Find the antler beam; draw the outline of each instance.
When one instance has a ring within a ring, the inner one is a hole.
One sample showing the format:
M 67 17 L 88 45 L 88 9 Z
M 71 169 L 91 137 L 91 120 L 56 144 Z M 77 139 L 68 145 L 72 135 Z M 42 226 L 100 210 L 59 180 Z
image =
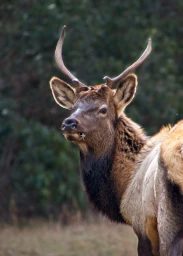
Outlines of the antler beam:
M 62 49 L 64 40 L 64 36 L 66 27 L 65 25 L 62 30 L 62 32 L 56 47 L 55 54 L 55 60 L 59 69 L 60 69 L 62 73 L 72 80 L 73 84 L 77 86 L 78 87 L 83 86 L 87 86 L 82 83 L 68 70 L 64 64 L 62 56 Z
M 119 75 L 118 76 L 114 78 L 109 78 L 111 77 L 105 76 L 104 78 L 106 81 L 106 85 L 110 87 L 111 88 L 118 82 L 133 70 L 142 64 L 146 58 L 147 58 L 150 53 L 152 49 L 152 42 L 150 37 L 148 40 L 148 42 L 147 46 L 145 50 L 138 60 L 135 62 Z

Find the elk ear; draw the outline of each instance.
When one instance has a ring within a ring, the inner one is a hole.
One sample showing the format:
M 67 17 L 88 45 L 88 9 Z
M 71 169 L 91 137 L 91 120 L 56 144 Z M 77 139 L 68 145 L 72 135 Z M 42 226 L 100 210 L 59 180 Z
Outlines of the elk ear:
M 133 74 L 130 74 L 121 81 L 118 87 L 114 96 L 114 100 L 117 106 L 118 117 L 120 114 L 124 109 L 132 100 L 134 97 L 136 91 L 137 83 L 137 76 Z
M 74 104 L 76 100 L 75 91 L 70 85 L 56 77 L 53 77 L 50 81 L 50 85 L 52 92 L 54 98 L 57 103 L 58 104 L 62 107 L 67 109 L 71 109 Z

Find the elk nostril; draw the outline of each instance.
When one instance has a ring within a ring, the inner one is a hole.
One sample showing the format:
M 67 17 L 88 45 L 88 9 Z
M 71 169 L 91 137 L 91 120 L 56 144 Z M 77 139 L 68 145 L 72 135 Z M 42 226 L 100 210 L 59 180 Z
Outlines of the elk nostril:
M 71 127 L 72 129 L 76 129 L 76 124 L 72 124 Z
M 62 129 L 65 130 L 69 130 L 67 131 L 71 130 L 75 130 L 77 127 L 78 121 L 76 119 L 72 118 L 68 118 L 63 122 Z

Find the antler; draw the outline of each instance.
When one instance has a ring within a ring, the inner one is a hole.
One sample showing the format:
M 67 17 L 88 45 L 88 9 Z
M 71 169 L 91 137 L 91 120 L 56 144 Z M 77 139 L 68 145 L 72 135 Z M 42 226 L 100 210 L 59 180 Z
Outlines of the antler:
M 63 62 L 62 55 L 62 48 L 64 40 L 64 35 L 66 27 L 65 25 L 62 30 L 62 32 L 56 47 L 55 54 L 55 60 L 57 64 L 57 65 L 63 74 L 64 74 L 71 79 L 74 84 L 78 87 L 83 86 L 87 86 L 82 83 L 73 75 L 71 73 L 65 66 Z
M 141 65 L 148 56 L 150 53 L 152 49 L 152 42 L 150 37 L 148 40 L 148 44 L 145 50 L 138 60 L 135 62 L 119 75 L 118 76 L 114 78 L 109 78 L 111 77 L 105 76 L 104 78 L 106 81 L 106 85 L 110 87 L 111 88 L 112 88 L 114 84 L 115 84 L 128 74 L 130 72 L 136 68 Z

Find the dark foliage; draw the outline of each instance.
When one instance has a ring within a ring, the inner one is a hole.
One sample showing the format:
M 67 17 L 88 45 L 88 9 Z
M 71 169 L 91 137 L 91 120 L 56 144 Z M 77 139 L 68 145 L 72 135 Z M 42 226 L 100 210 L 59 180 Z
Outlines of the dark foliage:
M 157 131 L 163 124 L 174 123 L 183 117 L 183 92 L 182 88 L 183 78 L 183 64 L 182 60 L 183 52 L 183 33 L 182 20 L 183 5 L 181 0 L 169 1 L 160 0 L 150 1 L 139 0 L 123 1 L 116 0 L 108 2 L 101 0 L 96 1 L 82 0 L 41 0 L 37 1 L 19 0 L 1 1 L 0 6 L 1 17 L 0 22 L 0 65 L 1 69 L 0 80 L 1 120 L 0 169 L 0 211 L 6 214 L 13 200 L 17 208 L 22 211 L 43 215 L 48 215 L 59 211 L 66 202 L 72 207 L 77 204 L 85 206 L 78 172 L 77 153 L 71 144 L 63 140 L 59 132 L 59 126 L 68 113 L 55 104 L 48 85 L 51 76 L 55 75 L 65 79 L 56 67 L 54 60 L 54 50 L 63 25 L 67 25 L 67 29 L 63 52 L 65 62 L 69 69 L 83 82 L 90 85 L 102 82 L 104 75 L 115 76 L 137 59 L 146 46 L 148 37 L 152 37 L 153 43 L 153 50 L 149 58 L 136 72 L 139 78 L 139 85 L 136 98 L 127 110 L 129 116 L 144 127 L 151 133 Z
M 49 128 L 33 120 L 28 121 L 24 119 L 11 110 L 12 101 L 8 102 L 8 109 L 3 106 L 4 101 L 1 98 L 0 111 L 0 137 L 1 135 L 0 153 L 1 157 L 0 162 L 0 215 L 4 220 L 8 217 L 32 217 L 38 215 L 48 217 L 58 217 L 64 206 L 67 205 L 69 210 L 85 209 L 85 201 L 80 183 L 78 182 L 80 178 L 78 164 L 78 155 L 76 149 L 71 147 L 69 143 L 53 128 Z

